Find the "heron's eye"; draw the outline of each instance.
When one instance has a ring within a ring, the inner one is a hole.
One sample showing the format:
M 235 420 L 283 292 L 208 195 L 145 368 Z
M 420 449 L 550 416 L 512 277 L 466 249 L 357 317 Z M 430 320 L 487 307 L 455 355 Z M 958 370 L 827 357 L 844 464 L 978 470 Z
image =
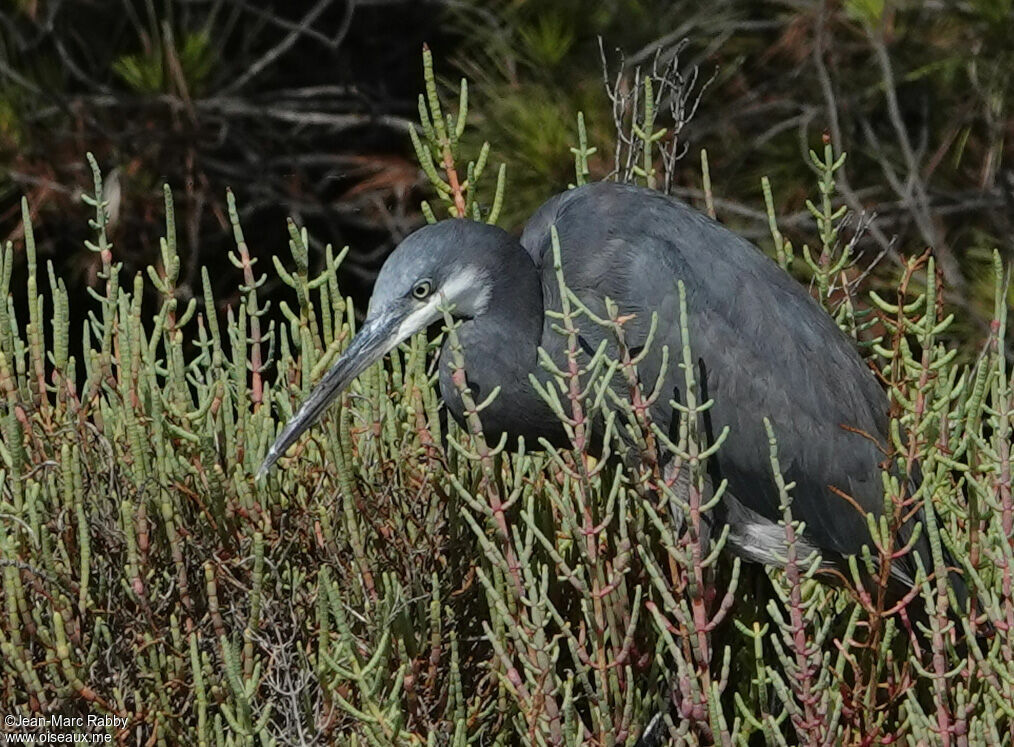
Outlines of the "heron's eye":
M 429 280 L 421 280 L 413 287 L 412 292 L 413 296 L 417 299 L 422 300 L 428 297 L 431 293 L 431 284 Z

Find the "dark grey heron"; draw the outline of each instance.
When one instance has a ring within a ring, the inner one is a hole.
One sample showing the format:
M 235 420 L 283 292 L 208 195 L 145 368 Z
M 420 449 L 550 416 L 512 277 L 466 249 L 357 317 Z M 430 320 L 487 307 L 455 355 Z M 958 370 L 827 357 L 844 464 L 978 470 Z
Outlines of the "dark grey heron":
M 793 514 L 806 525 L 804 544 L 820 551 L 826 565 L 836 567 L 870 541 L 864 511 L 879 515 L 883 510 L 881 467 L 887 424 L 887 397 L 849 338 L 801 286 L 752 244 L 680 201 L 648 189 L 601 181 L 562 193 L 546 202 L 527 223 L 520 241 L 499 228 L 466 220 L 448 220 L 424 227 L 406 238 L 389 257 L 378 276 L 365 322 L 343 356 L 329 370 L 269 449 L 258 475 L 263 475 L 356 376 L 412 335 L 442 321 L 445 302 L 461 322 L 457 335 L 465 353 L 468 383 L 479 399 L 499 386 L 499 394 L 482 414 L 483 429 L 493 441 L 505 433 L 534 445 L 540 438 L 566 446 L 566 434 L 556 415 L 531 386 L 530 374 L 545 382 L 550 376 L 538 363 L 539 347 L 560 361 L 565 343 L 545 311 L 560 309 L 560 292 L 552 261 L 551 225 L 557 229 L 566 284 L 592 311 L 603 314 L 607 296 L 634 318 L 624 327 L 631 348 L 645 344 L 653 312 L 658 314 L 659 332 L 639 371 L 647 381 L 655 381 L 661 366 L 661 347 L 681 350 L 677 278 L 685 283 L 689 330 L 703 394 L 715 401 L 706 421 L 710 437 L 728 425 L 730 434 L 712 462 L 712 478 L 728 480 L 728 490 L 715 517 L 730 526 L 729 547 L 749 560 L 776 565 L 785 545 L 778 491 L 772 478 L 764 416 L 772 422 L 786 481 L 793 481 Z M 650 414 L 664 427 L 678 417 L 667 402 L 679 398 L 684 374 L 670 365 L 664 389 L 673 397 L 660 397 Z M 460 422 L 463 404 L 450 376 L 449 355 L 441 357 L 440 390 L 449 412 Z M 911 586 L 916 570 L 910 557 L 893 564 L 892 575 L 902 588 Z M 589 325 L 581 331 L 586 349 L 597 349 L 607 331 Z M 925 537 L 915 545 L 925 568 L 933 567 Z M 957 577 L 959 600 L 966 595 Z
M 888 421 L 886 395 L 848 337 L 802 287 L 752 244 L 676 199 L 639 187 L 603 182 L 571 190 L 548 200 L 529 221 L 519 241 L 499 228 L 466 220 L 449 220 L 424 227 L 406 238 L 389 257 L 378 276 L 365 322 L 342 357 L 330 369 L 272 445 L 258 474 L 263 475 L 357 375 L 412 335 L 444 320 L 442 308 L 452 307 L 466 361 L 467 381 L 478 401 L 499 386 L 500 392 L 480 417 L 491 441 L 505 433 L 534 445 L 540 437 L 556 445 L 567 445 L 566 434 L 557 417 L 530 384 L 531 374 L 545 383 L 551 375 L 539 365 L 539 347 L 560 362 L 566 342 L 545 311 L 561 309 L 560 291 L 553 261 L 551 226 L 557 227 L 565 283 L 589 309 L 602 316 L 608 296 L 632 319 L 623 327 L 630 347 L 644 346 L 654 311 L 660 329 L 638 372 L 653 383 L 662 367 L 661 347 L 681 350 L 677 278 L 685 283 L 688 328 L 703 395 L 715 399 L 705 424 L 710 438 L 728 425 L 730 434 L 712 461 L 712 481 L 725 478 L 729 487 L 714 517 L 729 526 L 728 546 L 746 559 L 775 565 L 784 554 L 784 532 L 763 417 L 772 422 L 786 481 L 793 481 L 793 515 L 807 525 L 802 543 L 821 552 L 825 565 L 838 569 L 870 539 L 865 518 L 857 508 L 878 515 L 884 511 L 881 465 Z M 683 372 L 671 365 L 665 374 L 666 397 L 660 397 L 650 414 L 663 428 L 677 417 L 668 400 L 682 400 Z M 440 390 L 449 411 L 460 423 L 463 409 L 458 390 L 451 381 L 449 355 L 440 356 Z M 909 555 L 892 565 L 894 597 L 914 584 L 915 563 Z M 585 350 L 596 350 L 608 332 L 588 324 L 581 330 Z M 915 545 L 926 569 L 933 567 L 925 534 Z M 950 579 L 962 604 L 967 594 L 959 576 Z M 643 744 L 658 738 L 655 718 Z M 908 523 L 901 539 L 909 538 L 915 522 Z

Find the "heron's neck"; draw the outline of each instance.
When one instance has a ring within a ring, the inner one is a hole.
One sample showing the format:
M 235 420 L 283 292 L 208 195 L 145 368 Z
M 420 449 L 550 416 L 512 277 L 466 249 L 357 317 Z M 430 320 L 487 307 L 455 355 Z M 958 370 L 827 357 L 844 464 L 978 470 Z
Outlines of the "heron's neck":
M 544 302 L 540 274 L 528 255 L 520 245 L 514 245 L 515 257 L 492 268 L 490 299 L 482 313 L 465 322 L 465 337 L 478 354 L 480 350 L 489 355 L 498 354 L 502 358 L 510 357 L 527 372 L 537 363 L 537 352 L 542 336 L 544 316 Z M 511 356 L 503 355 L 511 351 Z
M 550 437 L 534 426 L 552 416 L 548 407 L 531 386 L 529 375 L 538 372 L 538 349 L 542 342 L 544 313 L 543 295 L 540 274 L 527 252 L 517 243 L 500 247 L 502 255 L 487 268 L 492 286 L 489 300 L 483 312 L 463 322 L 457 333 L 464 355 L 467 380 L 475 401 L 483 401 L 495 388 L 500 387 L 499 395 L 480 415 L 487 437 L 498 438 L 503 431 L 512 436 L 523 436 L 531 444 L 540 436 Z M 444 349 L 441 363 L 441 392 L 451 413 L 460 421 L 462 414 L 460 395 L 452 381 L 449 350 Z

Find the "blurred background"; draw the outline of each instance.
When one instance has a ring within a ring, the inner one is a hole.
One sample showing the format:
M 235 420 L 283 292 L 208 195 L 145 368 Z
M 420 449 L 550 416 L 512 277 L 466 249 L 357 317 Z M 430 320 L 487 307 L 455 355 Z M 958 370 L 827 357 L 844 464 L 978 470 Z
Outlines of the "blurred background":
M 590 144 L 599 148 L 589 164 L 593 180 L 613 172 L 614 111 L 603 80 L 622 89 L 634 67 L 666 66 L 674 55 L 696 94 L 686 105 L 671 192 L 703 206 L 700 151 L 707 148 L 717 218 L 769 249 L 771 242 L 760 178 L 769 176 L 782 231 L 797 244 L 818 242 L 804 200 L 815 197 L 815 176 L 806 153 L 826 136 L 849 157 L 838 187 L 844 204 L 876 218 L 860 240 L 869 257 L 883 254 L 872 282 L 894 282 L 903 257 L 933 247 L 960 320 L 959 335 L 982 340 L 991 310 L 990 251 L 1014 257 L 1014 97 L 1011 90 L 1014 20 L 1012 0 L 799 2 L 644 0 L 273 0 L 5 0 L 0 11 L 0 239 L 22 247 L 21 195 L 29 197 L 41 261 L 51 260 L 72 291 L 71 309 L 87 309 L 85 287 L 98 282 L 99 257 L 85 249 L 90 209 L 79 197 L 93 186 L 84 153 L 93 152 L 107 178 L 115 256 L 130 275 L 158 261 L 158 237 L 164 234 L 163 182 L 174 188 L 183 263 L 179 293 L 200 296 L 200 266 L 209 266 L 221 308 L 236 303 L 240 273 L 225 257 L 233 242 L 226 209 L 226 188 L 234 190 L 252 254 L 264 258 L 286 249 L 286 216 L 308 227 L 318 266 L 326 243 L 352 247 L 342 271 L 345 292 L 363 300 L 385 256 L 404 235 L 423 223 L 418 202 L 431 195 L 408 140 L 423 83 L 420 51 L 425 41 L 433 51 L 438 77 L 452 95 L 461 76 L 470 83 L 469 148 L 490 141 L 494 164 L 507 163 L 507 197 L 501 224 L 515 232 L 542 200 L 573 182 L 578 109 L 584 111 Z

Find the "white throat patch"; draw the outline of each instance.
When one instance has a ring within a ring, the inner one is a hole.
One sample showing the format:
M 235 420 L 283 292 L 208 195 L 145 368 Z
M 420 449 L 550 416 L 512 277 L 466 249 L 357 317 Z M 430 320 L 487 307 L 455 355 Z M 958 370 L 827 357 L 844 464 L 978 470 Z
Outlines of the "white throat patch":
M 420 307 L 407 316 L 398 329 L 399 343 L 421 329 L 438 320 L 441 316 L 440 307 L 446 304 L 453 304 L 456 311 L 471 316 L 476 316 L 484 312 L 488 306 L 491 295 L 490 284 L 485 274 L 472 266 L 466 266 L 451 277 Z
M 470 316 L 477 316 L 485 311 L 488 306 L 491 294 L 490 282 L 486 275 L 473 266 L 466 266 L 449 278 L 442 288 L 435 295 L 442 296 L 446 301 L 454 304 L 457 310 Z

